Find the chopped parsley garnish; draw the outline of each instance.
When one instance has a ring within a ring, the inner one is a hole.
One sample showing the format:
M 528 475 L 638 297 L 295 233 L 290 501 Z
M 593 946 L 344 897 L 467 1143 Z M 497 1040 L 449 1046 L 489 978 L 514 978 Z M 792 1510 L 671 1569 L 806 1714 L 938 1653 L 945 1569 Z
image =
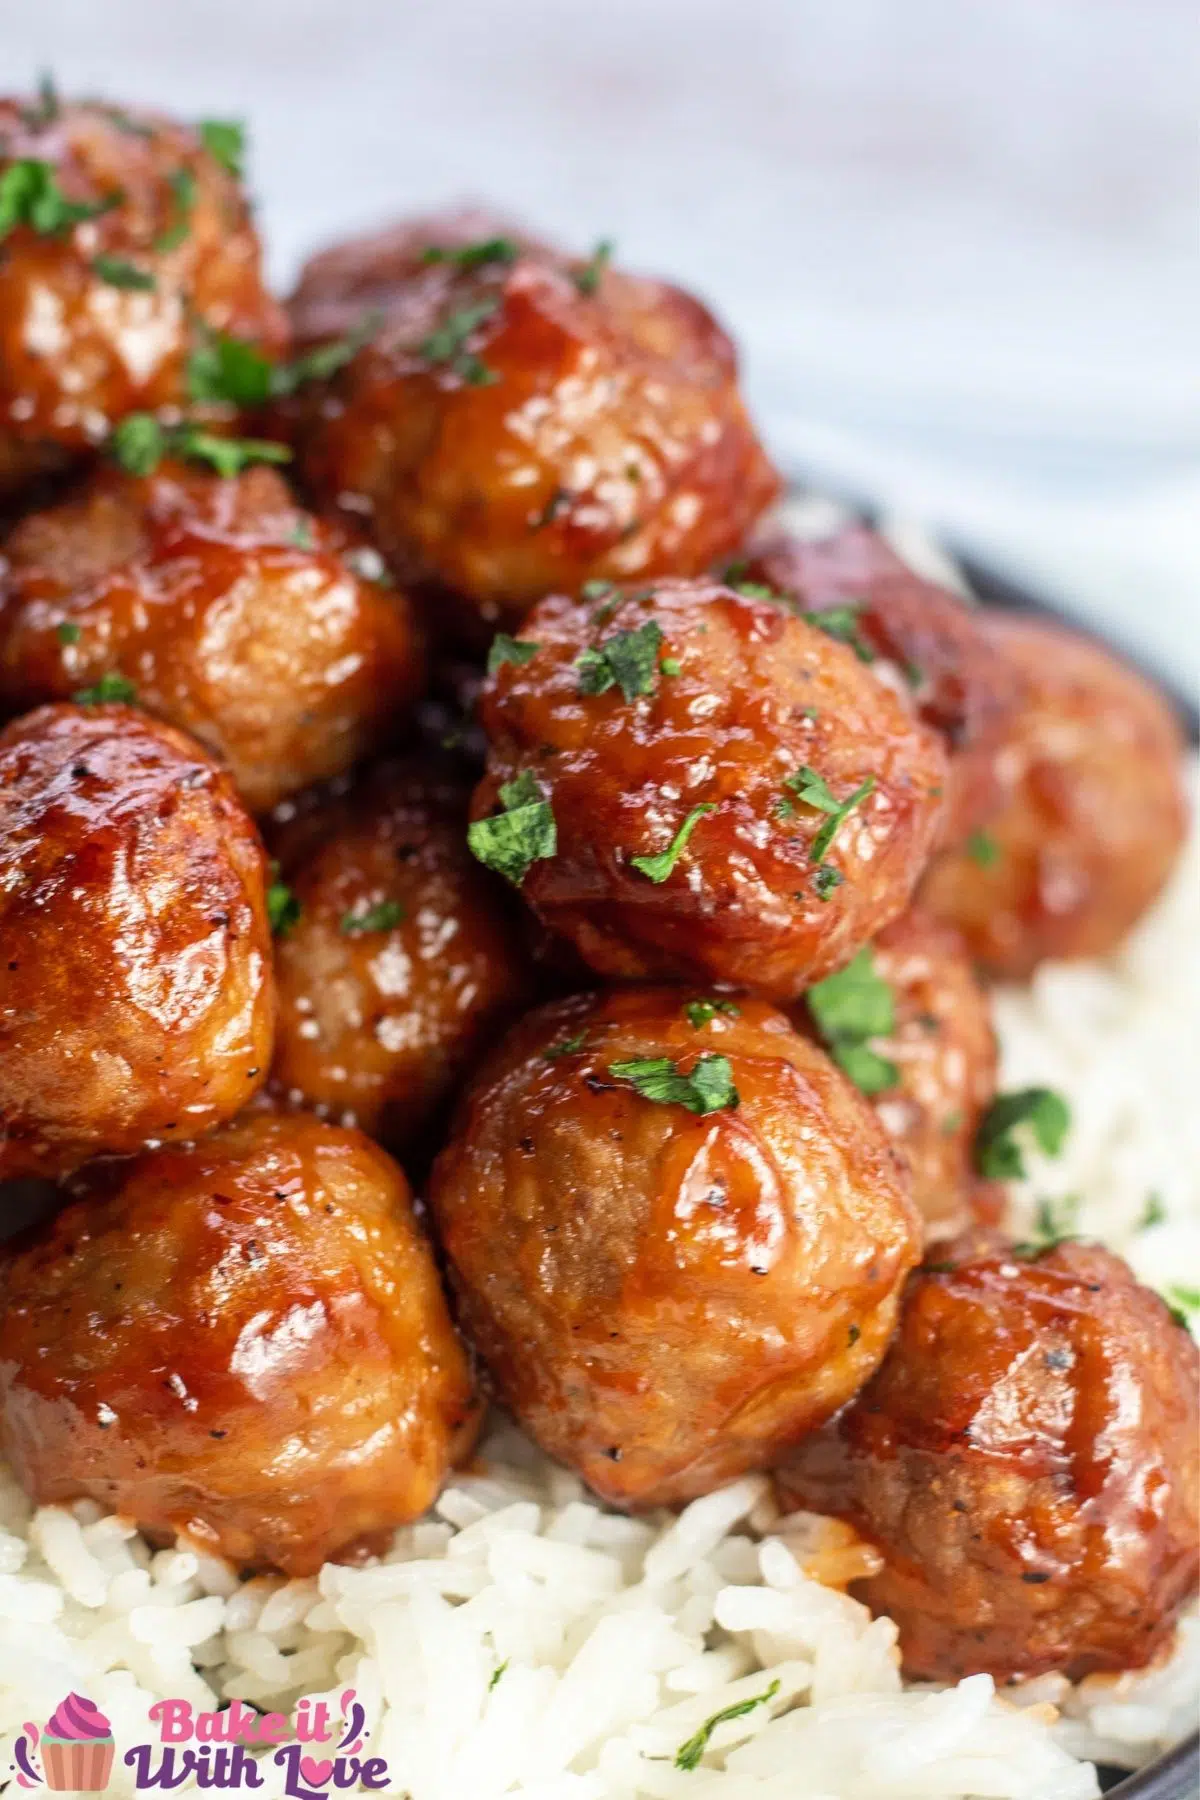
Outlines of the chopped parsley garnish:
M 495 1689 L 510 1665 L 510 1659 L 505 1658 L 494 1670 L 489 1680 L 488 1689 L 489 1693 Z
M 968 838 L 965 846 L 968 857 L 981 868 L 987 869 L 996 865 L 1002 859 L 1002 850 L 996 839 L 984 830 L 974 830 Z
M 780 1683 L 776 1678 L 763 1693 L 727 1707 L 714 1714 L 678 1749 L 674 1761 L 675 1769 L 693 1771 L 699 1767 L 715 1731 L 723 1724 L 744 1717 L 759 1707 L 769 1703 L 779 1691 Z
M 764 600 L 777 603 L 784 597 L 768 585 L 763 583 L 744 581 L 738 581 L 731 584 L 735 592 L 746 597 Z
M 861 662 L 869 664 L 875 660 L 875 652 L 859 631 L 859 616 L 866 603 L 857 601 L 807 612 L 802 615 L 810 623 L 830 637 L 849 646 Z
M 682 671 L 682 664 L 677 658 L 667 657 L 660 660 L 659 667 L 662 674 L 669 678 L 678 677 Z
M 185 240 L 191 230 L 191 218 L 196 196 L 196 177 L 190 169 L 182 166 L 167 177 L 172 197 L 172 214 L 170 222 L 165 230 L 155 241 L 153 247 L 157 252 L 164 253 L 172 250 Z
M 690 1073 L 684 1074 L 670 1058 L 631 1059 L 608 1064 L 608 1073 L 618 1080 L 629 1083 L 641 1097 L 656 1103 L 681 1105 L 700 1116 L 719 1110 L 736 1108 L 740 1101 L 733 1082 L 731 1064 L 726 1057 L 706 1052 L 698 1058 Z
M 476 355 L 466 349 L 467 342 L 474 332 L 494 315 L 500 306 L 500 298 L 493 295 L 473 305 L 456 310 L 418 345 L 418 354 L 430 365 L 448 367 L 468 385 L 477 386 L 491 385 L 500 378 Z
M 586 1031 L 582 1031 L 549 1047 L 542 1054 L 542 1059 L 548 1062 L 555 1062 L 563 1057 L 577 1053 L 583 1046 L 586 1040 Z
M 1200 1288 L 1187 1285 L 1171 1284 L 1164 1291 L 1163 1296 L 1177 1324 L 1190 1331 L 1192 1318 L 1200 1312 Z
M 97 255 L 91 262 L 92 271 L 109 286 L 128 291 L 154 291 L 157 285 L 154 275 L 123 259 L 105 255 Z
M 38 159 L 20 159 L 9 164 L 0 175 L 0 240 L 17 226 L 27 226 L 40 236 L 59 236 L 81 222 L 98 217 L 119 205 L 125 196 L 118 190 L 95 203 L 68 200 L 58 185 L 55 169 L 48 163 Z
M 1043 1197 L 1037 1202 L 1031 1236 L 1027 1239 L 1013 1244 L 1011 1253 L 1018 1258 L 1033 1259 L 1050 1249 L 1077 1236 L 1076 1225 L 1081 1202 L 1079 1195 L 1067 1195 L 1056 1198 Z
M 740 1016 L 740 1007 L 731 1001 L 720 999 L 704 999 L 687 1003 L 684 1008 L 684 1013 L 692 1027 L 698 1029 L 703 1028 L 718 1014 L 733 1017 Z
M 285 882 L 281 881 L 278 862 L 272 861 L 270 865 L 270 880 L 266 894 L 266 904 L 269 927 L 273 936 L 283 938 L 290 932 L 301 916 L 300 902 Z
M 197 130 L 202 143 L 212 156 L 236 179 L 242 179 L 245 150 L 245 128 L 241 121 L 230 120 L 204 119 L 199 122 Z
M 500 788 L 499 797 L 504 810 L 500 813 L 471 823 L 468 828 L 468 846 L 477 859 L 516 886 L 520 885 L 533 862 L 554 857 L 557 847 L 557 833 L 553 812 L 532 772 L 527 770 Z
M 252 408 L 265 404 L 272 394 L 272 365 L 253 344 L 217 331 L 206 331 L 189 355 L 186 372 L 189 397 L 196 402 L 228 402 L 240 407 Z
M 1164 1222 L 1167 1218 L 1167 1210 L 1161 1195 L 1155 1190 L 1147 1195 L 1145 1206 L 1137 1228 L 1140 1231 L 1148 1230 Z
M 663 633 L 656 621 L 650 620 L 635 629 L 618 632 L 599 647 L 587 647 L 576 660 L 580 691 L 586 695 L 599 695 L 618 685 L 627 702 L 653 691 Z
M 395 899 L 387 899 L 373 905 L 360 912 L 350 911 L 344 914 L 340 922 L 340 930 L 343 935 L 352 935 L 388 931 L 404 921 L 405 915 L 404 907 Z
M 303 551 L 311 551 L 314 547 L 314 539 L 311 521 L 301 516 L 292 525 L 287 535 L 289 544 Z
M 835 836 L 848 815 L 874 792 L 875 776 L 868 776 L 864 781 L 837 809 L 820 829 L 814 838 L 809 850 L 809 862 L 821 864 L 832 845 Z
M 1041 1150 L 1050 1157 L 1060 1153 L 1070 1126 L 1070 1110 L 1061 1096 L 1049 1088 L 1034 1087 L 996 1097 L 981 1122 L 975 1138 L 974 1159 L 977 1172 L 989 1179 L 1001 1180 L 1022 1179 L 1026 1174 L 1025 1153 L 1020 1138 L 1030 1131 Z
M 800 802 L 828 815 L 826 822 L 815 835 L 809 850 L 809 862 L 822 863 L 841 825 L 851 812 L 875 790 L 875 777 L 870 775 L 845 801 L 839 802 L 833 794 L 825 778 L 812 768 L 803 764 L 798 771 L 786 778 L 783 785 Z M 785 796 L 778 804 L 777 809 L 781 817 L 793 816 L 795 808 L 794 800 Z
M 831 864 L 821 863 L 813 874 L 813 886 L 819 900 L 826 903 L 836 889 L 844 883 L 846 877 Z
M 604 601 L 612 597 L 618 591 L 615 583 L 609 580 L 594 578 L 584 582 L 581 589 L 581 597 L 588 602 Z
M 208 463 L 221 477 L 233 477 L 253 463 L 284 463 L 291 459 L 292 451 L 286 446 L 270 440 L 225 438 L 188 423 L 166 427 L 151 413 L 133 413 L 120 420 L 109 439 L 109 448 L 116 461 L 133 476 L 151 475 L 165 456 L 177 456 Z
M 450 263 L 465 271 L 491 264 L 511 265 L 518 259 L 519 247 L 511 238 L 499 236 L 456 247 L 430 246 L 423 251 L 421 261 L 426 264 Z
M 56 636 L 60 645 L 69 646 L 77 644 L 82 635 L 81 628 L 78 624 L 70 621 L 62 621 L 56 627 Z
M 578 291 L 587 298 L 594 295 L 599 287 L 603 274 L 611 261 L 615 246 L 612 240 L 605 239 L 598 242 L 589 260 L 574 272 L 572 278 Z
M 695 805 L 676 832 L 671 842 L 664 851 L 654 855 L 630 857 L 630 864 L 655 884 L 662 884 L 673 871 L 680 856 L 700 819 L 716 810 L 714 802 Z
M 510 663 L 520 667 L 529 663 L 541 648 L 539 643 L 517 639 L 500 631 L 493 640 L 489 650 L 486 667 L 488 674 L 494 674 L 503 666 Z
M 383 316 L 376 308 L 366 312 L 355 327 L 341 337 L 319 345 L 301 353 L 290 361 L 273 367 L 271 373 L 271 394 L 282 398 L 293 393 L 301 386 L 312 381 L 326 380 L 347 364 L 375 335 Z
M 805 996 L 815 1024 L 833 1059 L 865 1094 L 874 1095 L 895 1087 L 901 1077 L 895 1064 L 871 1048 L 869 1039 L 888 1036 L 895 1029 L 895 1002 L 892 988 L 876 971 L 869 946 L 860 951 L 848 966 L 811 987 Z
M 116 672 L 105 672 L 94 685 L 75 691 L 71 698 L 78 705 L 95 705 L 113 703 L 133 703 L 137 696 L 136 685 Z

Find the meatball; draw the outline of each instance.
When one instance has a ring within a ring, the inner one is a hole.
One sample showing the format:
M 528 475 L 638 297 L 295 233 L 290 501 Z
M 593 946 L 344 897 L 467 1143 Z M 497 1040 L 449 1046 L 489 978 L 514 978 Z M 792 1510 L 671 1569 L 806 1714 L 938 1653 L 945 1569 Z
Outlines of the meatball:
M 924 1219 L 927 1236 L 942 1236 L 961 1229 L 974 1213 L 978 1186 L 971 1161 L 978 1122 L 995 1094 L 997 1054 L 989 1001 L 955 932 L 911 911 L 887 927 L 849 966 L 809 991 L 803 1013 L 843 1068 L 868 1093 L 881 1124 L 909 1168 L 914 1199 Z
M 697 574 L 733 547 L 778 490 L 778 480 L 754 433 L 739 396 L 734 346 L 706 308 L 676 287 L 609 269 L 603 256 L 577 261 L 473 216 L 424 219 L 335 247 L 308 263 L 290 307 L 298 342 L 317 344 L 376 314 L 376 333 L 304 407 L 299 433 L 305 470 L 317 494 L 372 514 L 380 542 L 399 560 L 400 571 L 435 578 L 468 599 L 476 618 L 518 620 L 533 601 L 551 590 L 577 591 L 587 579 Z
M 454 1456 L 468 1447 L 475 1416 L 467 1359 L 451 1324 L 430 1249 L 416 1222 L 407 1183 L 398 1167 L 363 1135 L 309 1118 L 261 1116 L 237 1122 L 200 1144 L 172 1146 L 77 1176 L 74 1203 L 0 1263 L 0 1435 L 18 1478 L 40 1504 L 89 1496 L 155 1534 L 176 1533 L 245 1567 L 272 1565 L 296 1576 L 421 1514 L 434 1499 Z
M 101 440 L 115 422 L 131 411 L 179 405 L 187 398 L 186 364 L 195 331 L 206 327 L 259 343 L 272 356 L 286 341 L 286 318 L 262 285 L 259 242 L 239 182 L 200 132 L 155 115 L 92 102 L 66 105 L 48 94 L 39 105 L 0 99 L 0 177 L 7 205 L 0 218 L 0 471 L 11 483 L 39 470 L 56 451 L 81 452 Z
M 1001 807 L 968 846 L 937 859 L 923 887 L 923 901 L 929 910 L 961 931 L 974 957 L 997 976 L 1021 979 L 1047 958 L 1102 956 L 1117 947 L 1160 893 L 1178 856 L 1186 831 L 1182 732 L 1167 703 L 1145 680 L 1097 645 L 1053 623 L 997 614 L 986 622 L 994 653 L 1013 662 L 1024 682 L 1024 703 L 1014 714 L 995 761 L 1003 799 Z
M 906 1671 L 912 1678 L 949 1680 L 980 1670 L 1006 1678 L 1062 1669 L 1069 1677 L 1144 1665 L 1169 1638 L 1177 1611 L 1196 1586 L 1200 1516 L 1196 1346 L 1154 1293 L 1138 1285 L 1127 1266 L 1106 1250 L 1067 1241 L 1032 1257 L 981 1235 L 950 1244 L 908 1283 L 897 1339 L 878 1373 L 827 1438 L 804 1444 L 783 1480 L 789 1502 L 843 1515 L 880 1549 L 885 1567 L 862 1588 L 870 1607 L 897 1620 Z
M 119 678 L 148 710 L 189 731 L 227 761 L 246 804 L 260 812 L 307 784 L 342 771 L 385 739 L 413 709 L 425 674 L 422 641 L 409 601 L 362 574 L 383 569 L 377 554 L 297 507 L 279 474 L 261 466 L 229 479 L 181 465 L 164 464 L 150 477 L 136 478 L 112 467 L 98 471 L 74 497 L 23 520 L 9 536 L 0 573 L 0 703 L 15 709 L 70 695 Z
M 55 706 L 32 712 L 0 732 L 0 1160 L 0 1177 L 62 1173 L 97 1155 L 133 1153 L 150 1139 L 195 1137 L 232 1116 L 265 1080 L 272 1050 L 274 1005 L 263 849 L 228 777 L 186 736 L 123 706 Z
M 700 581 L 672 582 L 592 603 L 551 596 L 535 609 L 512 650 L 501 640 L 480 706 L 490 745 L 488 772 L 473 801 L 475 850 L 520 883 L 522 895 L 549 926 L 572 939 L 590 966 L 606 976 L 717 979 L 787 1000 L 846 961 L 907 904 L 937 831 L 946 761 L 940 741 L 875 680 L 849 649 L 769 599 Z
M 994 753 L 1020 696 L 1018 674 L 989 642 L 980 610 L 911 569 L 878 533 L 854 523 L 825 538 L 805 540 L 770 528 L 757 535 L 728 577 L 769 587 L 821 622 L 822 629 L 852 645 L 857 655 L 943 737 L 951 754 L 942 836 L 944 843 L 961 843 L 998 803 Z
M 847 1402 L 878 1362 L 893 1328 L 901 1281 L 919 1253 L 920 1227 L 901 1168 L 865 1101 L 822 1052 L 763 1001 L 669 989 L 627 989 L 561 1000 L 526 1017 L 491 1059 L 464 1099 L 456 1130 L 434 1167 L 430 1197 L 467 1331 L 491 1369 L 499 1393 L 545 1450 L 573 1467 L 609 1503 L 642 1507 L 684 1500 L 774 1458 Z
M 332 797 L 298 820 L 299 843 L 290 853 L 286 831 L 279 840 L 281 871 L 298 908 L 298 920 L 277 945 L 276 968 L 280 1010 L 273 1080 L 296 1100 L 331 1111 L 394 1146 L 409 1143 L 458 1079 L 520 1005 L 527 983 L 525 962 L 504 893 L 471 858 L 465 840 L 468 789 L 437 773 L 396 764 L 380 768 L 349 797 Z

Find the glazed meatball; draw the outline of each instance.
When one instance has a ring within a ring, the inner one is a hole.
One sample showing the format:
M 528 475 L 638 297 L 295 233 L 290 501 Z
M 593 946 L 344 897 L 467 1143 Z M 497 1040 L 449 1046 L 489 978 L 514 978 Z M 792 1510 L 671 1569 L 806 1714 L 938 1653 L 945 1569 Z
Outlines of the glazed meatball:
M 0 1158 L 0 1177 L 62 1173 L 97 1155 L 133 1153 L 150 1139 L 196 1137 L 232 1116 L 266 1078 L 273 1038 L 274 998 L 262 844 L 228 777 L 186 736 L 123 706 L 56 706 L 35 711 L 0 732 Z
M 303 1116 L 238 1121 L 203 1143 L 162 1149 L 75 1178 L 76 1202 L 0 1262 L 0 1420 L 4 1449 L 22 1483 L 40 1504 L 89 1496 L 155 1534 L 176 1533 L 245 1567 L 272 1565 L 295 1576 L 420 1514 L 433 1501 L 455 1454 L 468 1447 L 475 1414 L 467 1359 L 451 1325 L 429 1247 L 417 1224 L 400 1168 L 362 1135 Z
M 734 547 L 779 486 L 739 399 L 735 349 L 701 303 L 670 285 L 611 270 L 603 259 L 574 260 L 473 216 L 425 219 L 339 246 L 309 262 L 290 307 L 298 342 L 319 343 L 376 315 L 376 334 L 306 406 L 299 434 L 304 466 L 317 494 L 372 515 L 376 534 L 407 572 L 432 577 L 461 594 L 484 619 L 518 620 L 533 601 L 549 591 L 577 591 L 587 579 L 697 574 Z
M 132 411 L 180 405 L 186 398 L 186 362 L 196 332 L 206 327 L 256 342 L 273 355 L 286 340 L 286 318 L 262 285 L 258 239 L 239 182 L 197 131 L 161 117 L 93 102 L 65 105 L 48 95 L 38 105 L 0 100 L 0 177 L 8 204 L 0 228 L 0 473 L 12 483 L 66 454 L 85 450 L 105 437 L 113 423 Z
M 1174 865 L 1186 832 L 1182 732 L 1167 703 L 1145 680 L 1098 646 L 1053 623 L 996 614 L 986 624 L 994 650 L 1018 667 L 1026 691 L 995 760 L 1004 802 L 981 834 L 958 852 L 948 852 L 935 863 L 922 891 L 927 908 L 961 931 L 974 957 L 996 976 L 1023 979 L 1044 959 L 1098 957 L 1116 948 L 1159 894 Z
M 769 587 L 845 642 L 944 739 L 951 754 L 941 841 L 959 844 L 999 803 L 994 755 L 1020 697 L 1018 672 L 995 651 L 979 609 L 912 570 L 877 532 L 854 523 L 824 538 L 804 539 L 768 527 L 755 536 L 728 578 Z
M 911 911 L 887 927 L 847 968 L 810 990 L 802 1010 L 808 1024 L 871 1100 L 879 1120 L 909 1169 L 914 1197 L 929 1237 L 961 1230 L 973 1214 L 977 1187 L 971 1153 L 979 1120 L 995 1094 L 997 1054 L 989 1001 L 955 932 Z
M 945 768 L 943 747 L 842 644 L 768 599 L 701 582 L 672 582 L 595 602 L 551 597 L 534 609 L 514 650 L 501 648 L 480 706 L 490 743 L 488 772 L 473 801 L 475 850 L 520 883 L 522 895 L 550 927 L 572 939 L 590 965 L 606 976 L 716 979 L 788 1000 L 846 961 L 907 904 L 937 830 Z
M 771 1460 L 846 1403 L 878 1363 L 894 1323 L 900 1285 L 918 1253 L 919 1222 L 897 1161 L 864 1099 L 821 1052 L 764 1002 L 677 989 L 626 989 L 603 996 L 573 996 L 527 1016 L 468 1090 L 454 1135 L 435 1166 L 430 1195 L 466 1329 L 487 1362 L 502 1398 L 546 1451 L 575 1468 L 606 1501 L 641 1507 L 684 1500 Z
M 505 892 L 471 859 L 465 839 L 468 790 L 441 773 L 393 764 L 379 769 L 350 796 L 333 796 L 298 820 L 299 840 L 290 852 L 286 832 L 278 841 L 282 873 L 299 913 L 295 923 L 277 945 L 276 968 L 280 1009 L 273 1081 L 296 1100 L 331 1112 L 395 1146 L 412 1141 L 453 1085 L 520 1006 L 528 976 Z
M 0 701 L 15 709 L 87 690 L 118 677 L 147 709 L 192 733 L 227 761 L 246 804 L 260 812 L 307 784 L 343 771 L 390 735 L 410 716 L 423 680 L 425 659 L 420 632 L 409 601 L 361 572 L 383 573 L 377 553 L 296 506 L 278 473 L 260 466 L 228 479 L 182 465 L 162 464 L 154 475 L 138 479 L 111 467 L 98 471 L 75 497 L 23 520 L 8 538 L 0 571 Z
M 1107 1250 L 1064 1242 L 1034 1257 L 978 1235 L 938 1249 L 939 1260 L 911 1277 L 897 1338 L 882 1367 L 828 1438 L 803 1445 L 783 1479 L 789 1502 L 847 1516 L 881 1551 L 886 1565 L 862 1590 L 871 1608 L 898 1621 L 906 1672 L 915 1679 L 952 1680 L 978 1670 L 1009 1678 L 1061 1668 L 1069 1677 L 1144 1665 L 1170 1637 L 1176 1612 L 1196 1587 L 1200 1516 L 1196 1346 L 1155 1294 L 1137 1284 L 1127 1266 Z

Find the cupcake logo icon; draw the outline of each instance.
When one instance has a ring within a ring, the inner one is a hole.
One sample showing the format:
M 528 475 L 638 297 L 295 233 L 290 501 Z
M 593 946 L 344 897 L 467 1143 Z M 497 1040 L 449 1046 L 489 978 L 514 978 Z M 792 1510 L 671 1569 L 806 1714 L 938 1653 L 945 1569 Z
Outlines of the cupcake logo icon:
M 114 1757 L 114 1742 L 109 1721 L 91 1700 L 73 1691 L 56 1707 L 43 1729 L 28 1721 L 14 1744 L 18 1784 L 26 1789 L 43 1785 L 54 1791 L 102 1793 L 108 1785 Z

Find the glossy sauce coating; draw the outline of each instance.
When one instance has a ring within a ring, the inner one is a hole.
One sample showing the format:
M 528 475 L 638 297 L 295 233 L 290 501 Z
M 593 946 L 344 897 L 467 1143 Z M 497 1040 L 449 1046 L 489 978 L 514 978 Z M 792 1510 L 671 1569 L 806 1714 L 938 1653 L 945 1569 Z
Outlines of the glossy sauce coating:
M 1025 979 L 1043 959 L 1103 956 L 1116 948 L 1155 900 L 1172 870 L 1186 833 L 1182 734 L 1167 702 L 1148 682 L 1105 650 L 1055 623 L 1015 616 L 989 615 L 985 629 L 997 655 L 1018 668 L 1025 695 L 993 760 L 1003 805 L 987 822 L 983 840 L 937 860 L 922 889 L 923 904 L 962 933 L 975 959 L 998 976 Z
M 7 233 L 0 251 L 0 445 L 0 473 L 14 482 L 42 462 L 45 444 L 82 452 L 101 440 L 116 421 L 131 411 L 179 405 L 186 400 L 185 365 L 196 331 L 204 326 L 258 343 L 270 355 L 281 350 L 287 321 L 262 284 L 259 242 L 241 186 L 190 128 L 156 115 L 90 102 L 56 106 L 48 119 L 30 103 L 0 99 L 0 177 L 17 162 L 47 164 L 58 191 L 71 203 L 108 206 L 100 215 L 51 232 L 20 222 Z M 139 275 L 153 286 L 125 285 Z
M 914 1200 L 924 1219 L 927 1237 L 941 1237 L 962 1228 L 972 1216 L 977 1183 L 971 1164 L 976 1127 L 995 1093 L 997 1052 L 989 999 L 955 933 L 912 910 L 884 929 L 871 945 L 871 965 L 876 976 L 890 988 L 895 1012 L 894 1030 L 870 1040 L 870 1048 L 896 1068 L 899 1080 L 870 1097 L 876 1115 L 909 1169 Z
M 401 592 L 362 577 L 362 568 L 383 570 L 379 558 L 344 529 L 300 509 L 277 472 L 257 466 L 230 480 L 183 465 L 164 464 L 147 479 L 103 467 L 71 499 L 22 520 L 8 538 L 0 568 L 0 700 L 13 709 L 67 697 L 115 673 L 133 684 L 140 705 L 195 735 L 228 763 L 245 803 L 259 813 L 311 782 L 339 773 L 400 730 L 410 717 L 426 673 L 423 638 L 410 603 Z
M 275 839 L 283 875 L 300 909 L 299 919 L 275 947 L 280 1010 L 273 1083 L 293 1098 L 346 1119 L 393 1146 L 406 1143 L 423 1127 L 450 1089 L 519 1007 L 530 980 L 507 894 L 469 855 L 465 838 L 468 790 L 435 766 L 383 765 L 348 796 L 333 796 L 298 820 Z
M 698 580 L 668 583 L 596 603 L 550 597 L 533 611 L 520 636 L 540 647 L 528 662 L 503 664 L 485 686 L 479 713 L 490 740 L 488 772 L 472 803 L 476 819 L 498 811 L 501 786 L 530 770 L 553 808 L 558 852 L 533 864 L 521 884 L 522 895 L 546 923 L 572 940 L 590 965 L 606 977 L 718 979 L 787 1000 L 846 961 L 906 905 L 927 858 L 939 819 L 946 756 L 936 735 L 912 717 L 847 648 L 775 603 Z M 578 657 L 649 626 L 662 633 L 649 691 L 628 700 L 618 684 L 601 693 L 583 692 Z M 874 786 L 840 823 L 822 861 L 833 874 L 820 875 L 814 845 L 831 818 L 784 785 L 807 766 L 824 779 L 835 802 L 844 803 L 868 781 Z M 696 806 L 707 807 L 666 879 L 656 883 L 630 860 L 664 852 Z
M 202 1143 L 148 1153 L 131 1162 L 97 1166 L 72 1184 L 78 1200 L 0 1262 L 0 1420 L 4 1449 L 27 1489 L 41 1503 L 89 1496 L 155 1534 L 178 1534 L 247 1568 L 274 1566 L 298 1576 L 420 1514 L 434 1500 L 455 1455 L 468 1449 L 476 1418 L 467 1359 L 450 1322 L 429 1246 L 417 1224 L 402 1171 L 364 1136 L 310 1119 L 261 1116 L 238 1122 Z
M 788 597 L 803 613 L 832 613 L 834 628 L 845 630 L 844 609 L 851 609 L 851 628 L 861 656 L 944 739 L 951 755 L 942 840 L 959 844 L 999 803 L 992 756 L 1021 696 L 1018 673 L 998 654 L 984 627 L 981 610 L 914 571 L 877 532 L 856 523 L 823 538 L 803 539 L 768 527 L 758 534 L 738 562 L 738 579 L 763 584 Z
M 588 579 L 699 573 L 735 545 L 777 491 L 778 481 L 752 429 L 738 392 L 735 350 L 701 302 L 665 283 L 602 268 L 591 291 L 588 266 L 510 232 L 511 258 L 462 267 L 451 261 L 426 262 L 426 250 L 485 241 L 505 228 L 477 215 L 426 218 L 337 246 L 310 261 L 289 307 L 298 343 L 310 345 L 352 330 L 374 311 L 382 320 L 373 338 L 334 379 L 329 392 L 309 395 L 299 431 L 306 474 L 319 496 L 371 513 L 379 540 L 408 570 L 437 579 L 470 600 L 484 619 L 519 619 L 535 599 L 550 591 L 576 591 Z
M 1156 1295 L 1137 1284 L 1125 1263 L 1107 1250 L 1066 1242 L 1028 1261 L 996 1241 L 976 1236 L 937 1249 L 937 1261 L 910 1278 L 896 1339 L 882 1367 L 827 1439 L 809 1441 L 782 1477 L 787 1501 L 844 1515 L 884 1553 L 885 1568 L 862 1587 L 864 1600 L 899 1623 L 906 1674 L 915 1679 L 955 1680 L 977 1670 L 1008 1678 L 1061 1668 L 1072 1680 L 1096 1670 L 1141 1667 L 1168 1642 L 1178 1610 L 1194 1590 L 1200 1556 L 1200 1435 L 1197 1346 Z
M 259 837 L 228 779 L 190 738 L 129 708 L 59 706 L 34 711 L 0 732 L 0 1177 L 60 1173 L 100 1154 L 130 1154 L 150 1139 L 195 1137 L 233 1115 L 267 1078 L 275 1011 L 265 893 L 266 863 Z
M 685 1009 L 704 995 L 689 989 L 629 989 L 561 1001 L 527 1016 L 470 1087 L 431 1181 L 431 1204 L 458 1298 L 460 1319 L 490 1368 L 500 1395 L 544 1449 L 577 1470 L 605 1500 L 632 1508 L 684 1500 L 773 1459 L 847 1401 L 878 1362 L 893 1325 L 900 1283 L 918 1253 L 920 1225 L 896 1161 L 866 1103 L 827 1058 L 764 1002 L 742 998 L 697 1027 Z M 700 1116 L 682 1105 L 648 1099 L 610 1069 L 624 1060 L 667 1058 L 688 1075 L 703 1055 L 727 1058 L 738 1102 Z

